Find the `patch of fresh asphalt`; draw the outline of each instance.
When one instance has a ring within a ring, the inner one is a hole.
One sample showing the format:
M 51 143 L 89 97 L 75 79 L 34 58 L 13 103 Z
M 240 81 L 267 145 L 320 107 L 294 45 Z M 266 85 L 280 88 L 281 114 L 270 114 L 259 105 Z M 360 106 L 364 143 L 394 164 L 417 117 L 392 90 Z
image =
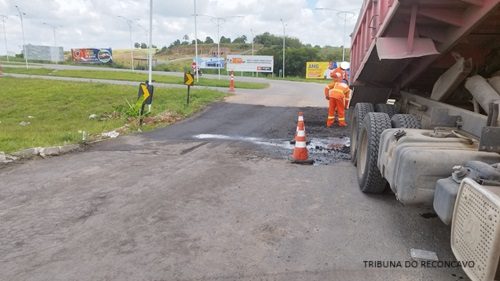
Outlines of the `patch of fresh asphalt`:
M 240 92 L 194 117 L 169 127 L 142 134 L 123 137 L 92 146 L 88 151 L 8 166 L 0 171 L 0 277 L 8 280 L 464 280 L 462 269 L 438 268 L 366 268 L 365 261 L 409 261 L 411 248 L 435 251 L 441 260 L 454 260 L 449 245 L 450 230 L 436 218 L 425 219 L 419 214 L 428 213 L 430 209 L 401 206 L 392 194 L 368 195 L 361 193 L 357 187 L 356 172 L 348 161 L 340 161 L 332 165 L 300 166 L 290 164 L 281 153 L 273 152 L 274 148 L 249 142 L 243 139 L 286 140 L 293 138 L 298 111 L 304 111 L 307 132 L 311 138 L 342 137 L 347 129 L 326 129 L 322 127 L 326 113 L 326 101 L 321 99 L 322 87 L 316 84 L 276 82 L 269 90 Z M 200 134 L 229 136 L 229 139 L 195 139 Z

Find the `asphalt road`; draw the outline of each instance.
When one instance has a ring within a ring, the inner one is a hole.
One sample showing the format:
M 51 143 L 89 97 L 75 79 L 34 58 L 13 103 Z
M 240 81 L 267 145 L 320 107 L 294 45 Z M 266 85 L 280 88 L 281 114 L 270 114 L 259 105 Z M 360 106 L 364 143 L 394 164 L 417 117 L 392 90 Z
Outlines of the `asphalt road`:
M 12 165 L 0 169 L 0 280 L 460 280 L 467 279 L 461 269 L 439 268 L 404 268 L 405 261 L 410 261 L 410 248 L 435 251 L 441 260 L 454 260 L 449 244 L 450 229 L 435 218 L 423 218 L 430 210 L 399 205 L 391 193 L 367 196 L 358 190 L 355 169 L 345 157 L 346 129 L 325 129 L 326 102 L 322 97 L 322 84 L 274 81 L 268 90 L 243 90 L 192 118 L 172 126 L 147 133 L 122 137 L 91 146 L 87 151 Z M 315 141 L 310 145 L 311 157 L 318 160 L 319 165 L 303 166 L 290 164 L 286 159 L 292 150 L 288 142 L 294 135 L 298 110 L 304 111 L 308 137 Z M 402 268 L 369 268 L 368 261 L 390 261 L 402 263 Z

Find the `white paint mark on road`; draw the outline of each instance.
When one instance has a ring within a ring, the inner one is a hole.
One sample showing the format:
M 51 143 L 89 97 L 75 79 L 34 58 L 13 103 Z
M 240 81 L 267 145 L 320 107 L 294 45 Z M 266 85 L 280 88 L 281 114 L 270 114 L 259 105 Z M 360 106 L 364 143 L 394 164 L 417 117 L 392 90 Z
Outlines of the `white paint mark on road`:
M 201 134 L 193 136 L 193 138 L 200 139 L 212 139 L 227 140 L 238 141 L 249 142 L 255 144 L 262 145 L 279 147 L 287 149 L 293 149 L 293 146 L 288 142 L 290 141 L 279 140 L 275 140 L 275 142 L 270 142 L 265 140 L 261 138 L 249 137 L 236 136 L 232 136 L 213 134 Z

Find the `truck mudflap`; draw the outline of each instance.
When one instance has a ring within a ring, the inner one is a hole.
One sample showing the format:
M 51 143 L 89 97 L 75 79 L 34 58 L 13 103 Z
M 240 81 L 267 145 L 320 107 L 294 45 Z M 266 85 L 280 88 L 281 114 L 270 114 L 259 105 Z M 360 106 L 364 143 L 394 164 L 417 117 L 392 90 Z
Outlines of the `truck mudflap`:
M 499 268 L 500 246 L 500 187 L 496 186 L 481 185 L 469 178 L 465 178 L 461 183 L 457 197 L 453 216 L 451 232 L 451 247 L 454 254 L 458 261 L 465 262 L 473 262 L 474 264 L 470 266 L 461 266 L 471 280 L 476 281 L 497 280 Z
M 448 177 L 453 171 L 453 167 L 457 165 L 464 165 L 467 161 L 476 160 L 491 164 L 500 162 L 500 155 L 496 153 L 478 151 L 479 144 L 477 140 L 468 139 L 452 133 L 452 130 L 440 132 L 432 130 L 406 129 L 387 129 L 381 135 L 378 158 L 378 166 L 383 176 L 388 182 L 392 191 L 396 194 L 397 199 L 404 204 L 418 204 L 431 206 L 433 202 L 436 180 Z

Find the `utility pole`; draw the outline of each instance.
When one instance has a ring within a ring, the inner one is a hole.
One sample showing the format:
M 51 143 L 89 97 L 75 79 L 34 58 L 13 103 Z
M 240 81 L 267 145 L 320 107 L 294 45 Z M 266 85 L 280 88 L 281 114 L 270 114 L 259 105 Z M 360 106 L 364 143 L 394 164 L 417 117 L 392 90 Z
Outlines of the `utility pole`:
M 3 24 L 3 28 L 4 40 L 5 46 L 6 58 L 9 63 L 8 50 L 7 40 L 6 33 L 5 22 L 7 18 L 8 17 L 4 15 L 0 15 L 0 17 L 2 20 Z
M 337 12 L 337 15 L 343 15 L 344 17 L 343 33 L 342 40 L 342 61 L 345 61 L 345 46 L 346 28 L 347 16 L 349 15 L 353 16 L 356 14 L 352 11 L 344 10 L 340 10 L 329 8 L 316 8 L 316 10 L 326 10 L 333 11 Z
M 130 19 L 120 15 L 120 16 L 117 17 L 124 19 L 127 24 L 129 28 L 129 36 L 131 51 L 131 70 L 134 71 L 134 49 L 132 37 L 132 25 L 133 21 Z
M 285 38 L 286 34 L 285 29 L 285 25 L 283 19 L 280 19 L 281 23 L 282 23 L 283 31 L 283 61 L 282 72 L 283 70 L 282 74 L 283 80 L 285 77 Z
M 19 14 L 20 19 L 21 23 L 22 32 L 23 46 L 23 50 L 25 59 L 26 69 L 30 68 L 29 67 L 28 64 L 28 60 L 27 51 L 25 47 L 26 46 L 24 32 L 23 17 L 21 16 L 26 15 L 26 14 L 20 10 L 20 9 L 17 5 L 15 6 Z

